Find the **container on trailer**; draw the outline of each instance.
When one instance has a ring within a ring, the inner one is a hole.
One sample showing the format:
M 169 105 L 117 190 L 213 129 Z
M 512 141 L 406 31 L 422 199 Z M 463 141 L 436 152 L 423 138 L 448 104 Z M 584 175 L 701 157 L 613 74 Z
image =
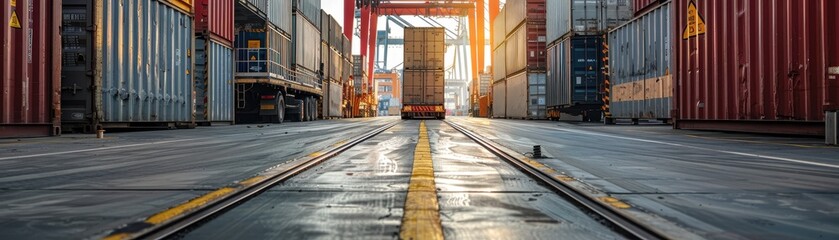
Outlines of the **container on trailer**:
M 568 35 L 600 35 L 624 23 L 633 17 L 632 7 L 629 0 L 547 0 L 547 39 L 548 43 L 553 43 Z
M 336 19 L 330 17 L 330 30 L 329 34 L 330 42 L 331 47 L 336 50 L 338 50 L 340 55 L 342 52 L 342 46 L 343 46 L 342 42 L 343 38 L 343 29 Z
M 533 119 L 545 119 L 545 73 L 540 73 L 522 72 L 511 76 L 506 79 L 506 98 L 505 102 L 506 106 L 506 118 Z
M 290 52 L 290 42 L 289 38 L 280 33 L 280 31 L 270 25 L 265 25 L 251 29 L 244 29 L 239 31 L 234 42 L 236 62 L 236 77 L 243 78 L 273 78 L 277 79 L 294 80 L 289 70 L 290 62 L 289 58 Z
M 429 117 L 443 117 L 445 98 L 444 94 L 445 90 L 445 72 L 442 70 L 405 70 L 403 73 L 403 89 L 402 93 L 403 105 L 402 112 L 404 118 L 408 113 L 415 114 L 409 117 L 423 117 L 427 115 Z
M 324 118 L 334 118 L 341 117 L 343 111 L 342 107 L 343 99 L 343 85 L 338 81 L 329 80 L 324 82 L 324 87 L 321 111 Z
M 11 137 L 28 137 L 57 135 L 61 134 L 61 106 L 60 97 L 62 93 L 61 82 L 62 60 L 59 29 L 61 22 L 61 1 L 28 1 L 18 0 L 15 5 L 0 7 L 0 16 L 3 20 L 3 28 L 0 32 L 0 42 L 3 46 L 0 50 L 0 106 L 0 138 Z M 76 30 L 84 32 L 84 28 Z M 69 90 L 66 94 L 73 93 Z
M 209 36 L 217 41 L 222 43 L 227 46 L 232 46 L 234 35 L 234 10 L 235 0 L 197 0 L 195 3 L 195 29 L 196 33 L 201 33 Z
M 63 1 L 64 27 L 63 56 L 64 64 L 62 85 L 70 88 L 62 97 L 62 114 L 65 118 L 61 121 L 65 128 L 92 130 L 88 127 L 173 127 L 180 123 L 193 123 L 193 49 L 194 32 L 192 16 L 161 1 L 129 1 L 121 2 L 103 1 L 95 4 L 85 0 Z
M 547 106 L 551 117 L 556 119 L 556 115 L 551 115 L 551 111 L 556 110 L 573 115 L 599 114 L 600 109 L 603 104 L 601 92 L 603 85 L 603 49 L 601 36 L 573 36 L 565 39 L 548 49 L 549 63 L 546 86 L 547 90 Z
M 298 14 L 302 14 L 308 21 L 316 26 L 321 20 L 321 0 L 290 0 L 293 10 Z M 285 0 L 285 2 L 290 2 L 287 0 Z M 287 9 L 284 11 L 288 11 Z
M 330 79 L 336 80 L 340 80 L 343 65 L 342 64 L 342 59 L 338 51 L 332 50 L 328 50 L 330 59 L 329 64 L 328 70 L 329 68 L 329 75 Z
M 326 41 L 322 41 L 320 45 L 321 53 L 320 58 L 321 66 L 320 73 L 323 74 L 323 79 L 327 79 L 331 78 L 329 69 L 329 65 L 331 60 L 331 56 L 329 54 L 329 46 L 327 42 Z
M 259 19 L 266 21 L 284 33 L 290 34 L 292 30 L 292 10 L 291 12 L 292 5 L 291 1 L 248 0 L 246 1 L 236 1 L 239 3 L 235 7 L 246 9 L 255 14 L 258 19 L 250 19 L 247 14 L 241 14 L 241 11 L 235 14 L 236 22 L 246 22 L 248 23 L 256 21 Z
M 610 32 L 608 36 L 610 81 L 611 85 L 609 111 L 613 119 L 669 119 L 670 115 L 672 96 L 672 67 L 671 62 L 672 50 L 671 46 L 672 36 L 671 10 L 669 2 L 658 7 Z
M 506 103 L 507 99 L 506 92 L 506 81 L 503 79 L 493 83 L 492 104 L 492 114 L 491 112 L 493 118 L 506 118 L 506 108 L 507 110 Z
M 534 21 L 529 21 L 510 34 L 506 42 L 505 51 L 505 69 L 507 76 L 513 75 L 526 70 L 539 71 L 545 71 L 546 67 L 546 53 L 545 30 L 544 22 Z
M 506 69 L 506 44 L 502 42 L 499 48 L 496 48 L 493 52 L 493 56 L 492 54 L 493 60 L 492 64 L 493 72 L 493 81 L 501 80 L 505 78 L 507 74 Z
M 676 0 L 671 3 L 673 8 L 675 69 L 673 115 L 676 128 L 815 135 L 825 135 L 825 112 L 839 109 L 839 44 L 839 15 L 830 10 L 839 9 L 839 1 L 829 0 L 800 1 L 796 0 L 756 1 L 698 1 Z
M 507 32 L 505 28 L 505 15 L 506 9 L 501 9 L 494 19 L 492 20 L 493 22 L 492 26 L 493 30 L 492 37 L 492 45 L 493 43 L 492 49 L 496 49 L 505 41 Z
M 342 57 L 348 60 L 352 60 L 352 45 L 349 39 L 344 35 L 343 37 L 342 35 L 342 43 L 343 41 L 342 48 Z
M 226 46 L 222 43 L 217 42 L 214 38 L 205 35 L 199 36 L 195 39 L 195 64 L 194 79 L 195 101 L 195 116 L 196 122 L 205 122 L 209 123 L 218 122 L 223 122 L 232 124 L 234 120 L 234 86 L 234 78 L 233 49 Z
M 303 19 L 300 14 L 294 14 L 293 20 L 294 24 L 292 35 L 294 40 L 292 43 L 294 46 L 290 52 L 293 65 L 298 72 L 304 72 L 308 74 L 315 74 L 320 67 L 319 55 L 321 55 L 320 32 L 316 26 L 307 20 Z
M 519 0 L 517 1 L 508 1 L 504 8 L 505 10 L 505 34 L 508 36 L 513 33 L 524 21 L 544 23 L 546 19 L 546 0 Z
M 321 40 L 328 43 L 330 40 L 330 31 L 329 27 L 330 23 L 330 15 L 325 12 L 325 11 L 321 10 L 320 12 L 320 16 L 319 27 L 321 30 Z
M 428 69 L 435 70 L 441 70 L 444 68 L 445 44 L 445 30 L 442 28 L 406 28 L 404 32 L 404 70 L 424 70 Z

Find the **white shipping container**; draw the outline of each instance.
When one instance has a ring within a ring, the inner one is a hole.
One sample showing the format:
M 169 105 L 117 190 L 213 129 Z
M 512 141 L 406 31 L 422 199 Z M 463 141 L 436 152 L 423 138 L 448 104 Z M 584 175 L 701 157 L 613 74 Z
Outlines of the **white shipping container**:
M 505 69 L 506 65 L 506 47 L 504 43 L 502 43 L 501 47 L 493 51 L 493 60 L 492 64 L 493 70 L 493 80 L 496 81 L 501 80 L 505 78 L 507 73 Z
M 498 81 L 493 84 L 492 103 L 492 117 L 497 118 L 502 118 L 506 117 L 506 83 L 503 79 L 500 81 Z
M 404 34 L 404 68 L 407 70 L 421 70 L 425 69 L 440 70 L 444 69 L 445 43 L 445 33 L 443 28 L 406 28 Z
M 292 58 L 296 60 L 294 64 L 301 67 L 316 73 L 319 68 L 321 52 L 321 46 L 320 33 L 316 26 L 315 26 L 307 20 L 301 19 L 300 15 L 294 14 L 294 31 L 293 35 L 295 40 L 293 44 L 295 45 Z
M 506 80 L 507 84 L 506 101 L 506 117 L 511 118 L 528 118 L 528 89 L 527 76 L 526 72 L 524 72 L 511 76 Z
M 510 1 L 507 1 L 503 8 L 506 10 L 505 17 L 505 23 L 506 33 L 508 33 L 516 28 L 520 24 L 524 21 L 527 16 L 527 11 L 526 7 L 527 3 L 527 0 L 514 0 Z
M 520 28 L 511 34 L 509 38 L 506 42 L 506 54 L 505 69 L 507 74 L 514 74 L 520 71 L 525 69 L 527 66 L 527 41 L 526 28 Z
M 493 21 L 493 26 L 492 40 L 491 38 L 493 44 L 492 49 L 496 49 L 503 43 L 506 38 L 505 19 L 505 9 L 502 9 L 498 14 Z
M 548 43 L 551 43 L 572 32 L 578 35 L 596 35 L 601 34 L 622 24 L 631 19 L 634 14 L 630 0 L 547 0 L 547 26 L 547 33 Z

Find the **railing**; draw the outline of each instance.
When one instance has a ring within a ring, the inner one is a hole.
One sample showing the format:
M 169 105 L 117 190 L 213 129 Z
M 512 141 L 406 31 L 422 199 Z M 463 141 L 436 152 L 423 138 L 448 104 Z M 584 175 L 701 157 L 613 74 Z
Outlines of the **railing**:
M 235 52 L 236 54 L 236 76 L 245 77 L 266 77 L 300 83 L 300 84 L 320 89 L 322 85 L 322 81 L 319 75 L 302 71 L 294 71 L 281 62 L 284 56 L 278 51 L 272 48 L 237 48 Z

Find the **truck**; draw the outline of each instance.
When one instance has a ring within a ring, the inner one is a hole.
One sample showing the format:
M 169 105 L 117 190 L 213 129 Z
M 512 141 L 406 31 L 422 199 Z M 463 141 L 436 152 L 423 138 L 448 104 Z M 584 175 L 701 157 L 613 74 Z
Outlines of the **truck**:
M 416 119 L 421 118 L 444 119 L 446 111 L 444 106 L 445 100 L 444 94 L 445 90 L 444 60 L 445 50 L 445 34 L 443 28 L 425 27 L 411 27 L 405 28 L 404 35 L 405 46 L 404 51 L 405 62 L 404 60 L 403 82 L 401 119 Z

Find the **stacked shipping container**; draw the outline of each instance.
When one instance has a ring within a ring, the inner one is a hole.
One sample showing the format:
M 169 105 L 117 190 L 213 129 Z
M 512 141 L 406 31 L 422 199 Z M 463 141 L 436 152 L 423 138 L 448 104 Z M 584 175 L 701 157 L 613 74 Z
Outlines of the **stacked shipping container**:
M 510 1 L 494 20 L 493 41 L 494 45 L 493 68 L 493 117 L 540 119 L 545 118 L 545 90 L 546 52 L 545 18 L 546 8 L 544 0 L 529 0 L 525 1 Z M 495 94 L 502 90 L 503 94 Z
M 673 117 L 677 128 L 765 132 L 821 135 L 825 133 L 825 111 L 839 110 L 839 40 L 839 16 L 834 11 L 839 8 L 839 1 L 831 0 L 800 1 L 796 0 L 757 1 L 702 1 L 674 0 L 672 5 L 674 13 L 673 31 L 675 61 Z
M 195 67 L 194 81 L 195 103 L 195 121 L 200 124 L 209 124 L 213 122 L 224 122 L 232 125 L 234 119 L 233 99 L 234 95 L 234 58 L 233 54 L 234 24 L 234 0 L 197 0 L 195 4 Z
M 445 99 L 444 59 L 445 51 L 445 30 L 441 28 L 413 28 L 405 28 L 404 35 L 405 42 L 404 51 L 405 56 L 403 77 L 402 106 L 401 115 L 403 119 L 428 117 L 437 118 L 445 118 L 445 111 L 444 107 Z
M 547 69 L 547 117 L 551 119 L 558 119 L 560 114 L 582 115 L 584 119 L 596 120 L 600 119 L 601 111 L 605 89 L 603 69 L 604 65 L 603 60 L 606 56 L 603 52 L 603 35 L 611 29 L 616 27 L 631 19 L 633 14 L 629 0 L 547 0 L 547 27 L 549 63 Z
M 59 27 L 62 20 L 60 13 L 61 1 L 18 1 L 9 7 L 6 3 L 0 10 L 0 16 L 3 20 L 3 28 L 0 32 L 0 63 L 0 137 L 23 137 L 57 135 L 61 132 L 60 123 L 61 63 Z M 17 24 L 12 24 L 13 15 L 16 16 Z
M 62 95 L 62 124 L 68 129 L 91 130 L 89 128 L 146 126 L 173 127 L 178 123 L 193 123 L 193 38 L 194 34 L 192 12 L 173 7 L 168 1 L 135 0 L 122 2 L 104 1 L 96 5 L 86 0 L 63 1 L 63 76 L 62 85 L 67 87 L 68 91 Z M 89 32 L 89 26 L 98 26 Z
M 322 67 L 321 72 L 323 75 L 323 95 L 321 109 L 322 118 L 330 118 L 341 117 L 343 111 L 341 107 L 343 100 L 343 87 L 342 80 L 344 62 L 342 57 L 343 47 L 342 29 L 334 18 L 326 13 L 325 11 L 321 11 L 320 23 L 321 33 L 321 56 L 320 63 Z
M 612 119 L 632 119 L 636 124 L 638 119 L 653 119 L 666 120 L 670 118 L 672 94 L 671 58 L 672 54 L 671 41 L 671 8 L 669 2 L 638 17 L 609 33 L 609 65 L 611 85 L 609 108 L 607 116 L 607 121 L 612 123 Z

